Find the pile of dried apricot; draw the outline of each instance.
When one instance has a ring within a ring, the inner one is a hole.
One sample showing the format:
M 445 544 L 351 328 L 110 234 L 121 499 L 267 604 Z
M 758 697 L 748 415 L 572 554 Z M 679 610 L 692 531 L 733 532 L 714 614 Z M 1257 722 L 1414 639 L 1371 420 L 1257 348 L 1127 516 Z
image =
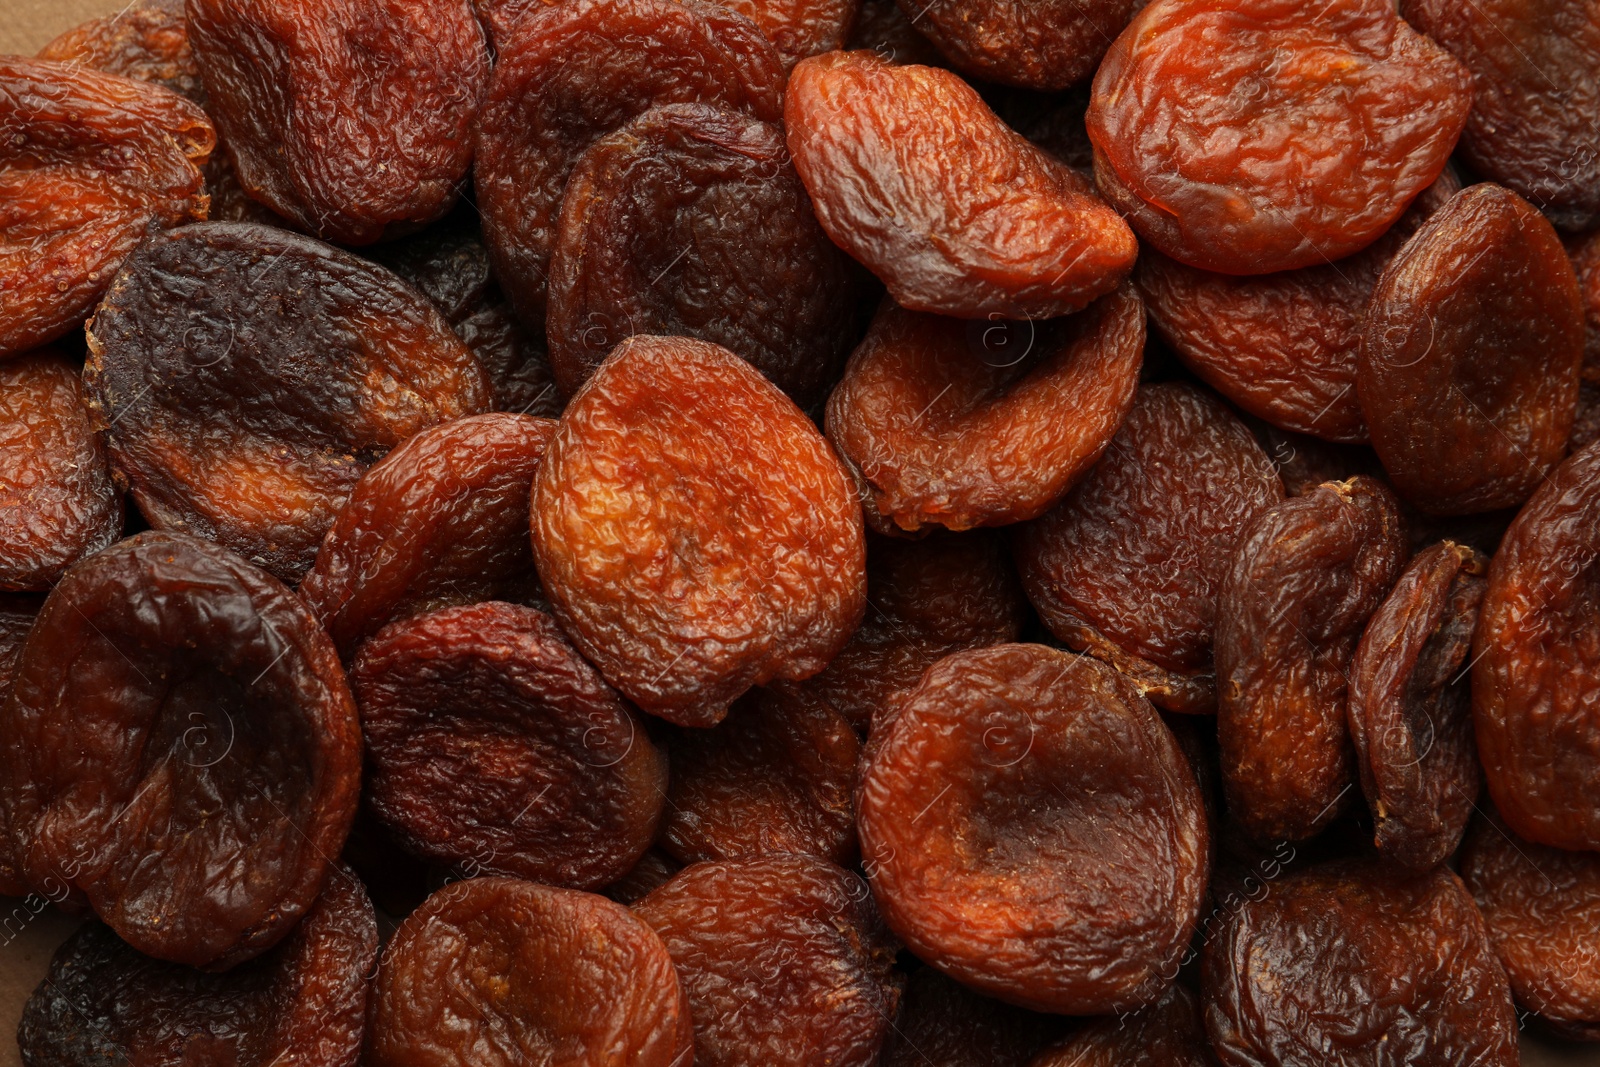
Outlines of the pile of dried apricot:
M 26 56 L 0 56 L 0 892 L 84 918 L 25 1007 L 16 1040 L 26 1066 L 353 1067 L 939 1067 L 1516 1065 L 1526 1026 L 1551 1041 L 1600 1042 L 1600 121 L 1600 0 L 932 0 L 139 0 Z

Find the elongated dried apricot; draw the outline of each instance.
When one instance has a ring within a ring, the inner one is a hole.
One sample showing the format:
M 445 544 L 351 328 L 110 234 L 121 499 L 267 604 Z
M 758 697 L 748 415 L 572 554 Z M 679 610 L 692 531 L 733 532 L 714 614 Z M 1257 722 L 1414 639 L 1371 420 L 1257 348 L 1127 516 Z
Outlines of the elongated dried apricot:
M 1074 312 L 1115 289 L 1131 270 L 1138 247 L 1129 228 L 1075 173 L 1005 126 L 970 86 L 953 73 L 929 67 L 895 65 L 874 52 L 859 51 L 815 57 L 797 66 L 786 90 L 785 115 L 789 147 L 821 223 L 833 240 L 882 279 L 896 303 L 911 310 L 963 317 L 1049 318 Z
M 1212 1062 L 1196 997 L 1182 984 L 1172 984 L 1160 999 L 1134 1013 L 1100 1020 L 1029 1062 L 1028 1067 L 1210 1067 Z
M 37 53 L 38 58 L 72 64 L 155 83 L 204 106 L 207 102 L 199 68 L 189 41 L 183 0 L 135 0 L 116 13 L 92 19 L 56 37 Z
M 1141 5 L 1138 0 L 1052 0 L 1040 4 L 1016 0 L 901 0 L 900 7 L 960 72 L 979 80 L 1040 90 L 1063 90 L 1092 76 L 1109 46 Z
M 884 1052 L 883 1067 L 1027 1067 L 1035 1053 L 1039 1052 L 1060 1029 L 1054 1018 L 1031 1012 L 975 993 L 930 967 L 922 967 L 911 974 L 902 999 L 901 1011 Z

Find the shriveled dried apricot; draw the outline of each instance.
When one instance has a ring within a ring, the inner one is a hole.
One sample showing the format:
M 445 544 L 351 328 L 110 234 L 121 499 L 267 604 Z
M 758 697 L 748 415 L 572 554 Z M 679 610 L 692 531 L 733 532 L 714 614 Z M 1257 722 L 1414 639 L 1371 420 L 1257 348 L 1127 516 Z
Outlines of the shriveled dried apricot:
M 1144 344 L 1145 312 L 1136 292 L 1127 285 L 1081 313 L 1049 322 L 965 321 L 912 312 L 886 300 L 828 402 L 826 422 L 829 438 L 864 483 L 865 506 L 884 520 L 874 525 L 913 531 L 935 525 L 957 530 L 1007 524 L 1037 517 L 1058 500 L 1100 457 L 1132 405 Z
M 931 0 L 900 0 L 900 7 L 958 70 L 979 80 L 1042 90 L 1061 90 L 1092 77 L 1105 52 L 1141 5 L 1140 0 L 1053 0 L 1035 4 L 1020 0 Z
M 620 903 L 631 906 L 668 881 L 682 869 L 683 865 L 658 848 L 653 847 L 645 853 L 628 873 L 602 890 L 606 896 Z
M 752 686 L 814 675 L 844 646 L 865 608 L 865 555 L 860 509 L 845 472 L 823 438 L 793 403 L 745 362 L 717 345 L 692 339 L 639 336 L 622 343 L 569 404 L 535 478 L 532 514 L 533 551 L 548 594 L 574 643 L 614 686 L 645 710 L 683 725 L 708 726 L 720 720 L 733 700 Z
M 1350 663 L 1367 622 L 1398 578 L 1409 551 L 1396 501 L 1384 485 L 1360 475 L 1345 482 L 1328 483 L 1259 514 L 1243 531 L 1219 594 L 1214 649 L 1218 691 L 1218 729 L 1224 785 L 1231 813 L 1250 835 L 1263 842 L 1307 839 L 1333 821 L 1354 784 L 1347 714 L 1347 682 Z
M 334 648 L 304 604 L 276 579 L 226 550 L 181 533 L 147 532 L 108 548 L 71 569 L 48 597 L 21 655 L 10 700 L 0 709 L 0 730 L 10 741 L 0 752 L 0 802 L 13 853 L 30 885 L 58 879 L 133 947 L 161 959 L 219 970 L 258 955 L 281 940 L 313 903 L 350 827 L 358 799 L 361 743 L 357 713 Z
M 722 5 L 747 17 L 759 27 L 778 52 L 786 72 L 802 59 L 843 48 L 856 20 L 860 0 L 718 0 Z
M 1473 78 L 1450 54 L 1410 28 L 1387 0 L 1349 0 L 1319 9 L 1287 0 L 1166 0 L 1146 6 L 1112 45 L 1095 78 L 1088 118 L 1098 186 L 1149 244 L 1191 266 L 1233 274 L 1260 274 L 1329 262 L 1358 251 L 1379 237 L 1441 172 L 1468 116 Z
M 441 220 L 414 234 L 365 249 L 365 256 L 403 278 L 423 293 L 452 325 L 456 325 L 478 308 L 493 286 L 488 251 L 482 240 L 475 212 L 464 206 Z
M 797 65 L 786 90 L 785 115 L 789 147 L 823 227 L 833 240 L 882 279 L 896 303 L 911 310 L 963 317 L 1046 318 L 1068 314 L 1113 291 L 1131 270 L 1138 247 L 1130 230 L 1078 175 L 1005 126 L 971 87 L 951 72 L 929 67 L 896 65 L 874 52 L 858 51 L 816 57 Z
M 559 1064 L 563 1067 L 681 1067 L 691 1061 L 692 1041 L 689 1013 L 673 964 L 659 938 L 623 906 L 596 895 L 504 878 L 480 878 L 451 884 L 435 894 L 404 921 L 386 949 L 374 992 L 375 1006 L 365 1062 L 375 1067 L 414 1067 L 419 1064 L 473 1063 L 486 1067 Z
M 41 598 L 33 595 L 0 593 L 0 705 L 3 705 L 10 692 L 22 647 L 32 627 L 41 605 Z
M 37 53 L 38 58 L 72 64 L 155 83 L 204 106 L 207 102 L 204 87 L 189 39 L 183 0 L 135 0 L 115 14 L 94 18 L 56 37 Z
M 523 326 L 502 294 L 496 288 L 472 312 L 455 325 L 456 332 L 471 349 L 491 381 L 495 410 L 539 417 L 557 418 L 564 408 L 564 398 L 556 385 L 544 340 Z
M 1134 1013 L 1097 1021 L 1061 1044 L 1038 1055 L 1027 1067 L 1211 1067 L 1212 1062 L 1197 999 L 1185 986 L 1175 983 L 1156 1001 Z
M 1390 261 L 1374 291 L 1363 321 L 1357 385 L 1373 444 L 1397 490 L 1419 509 L 1432 514 L 1461 514 L 1519 505 L 1564 453 L 1575 411 L 1585 323 L 1574 270 L 1555 232 L 1531 205 L 1503 187 L 1482 183 L 1457 194 L 1420 229 Z
M 311 567 L 324 534 L 365 469 L 400 442 L 430 425 L 487 410 L 490 398 L 482 370 L 431 304 L 392 274 L 313 239 L 255 224 L 203 223 L 153 236 L 128 260 L 91 325 L 85 380 L 90 407 L 107 434 L 112 466 L 154 527 L 188 530 L 234 549 L 290 581 Z
M 1174 973 L 1200 914 L 1209 860 L 1206 818 L 1193 774 L 1172 735 L 1134 683 L 1098 660 L 1038 645 L 1013 644 L 957 653 L 932 666 L 917 687 L 898 701 L 898 712 L 865 761 L 858 796 L 858 829 L 865 868 L 888 925 L 919 958 L 978 991 L 1033 1010 L 1085 1015 L 1136 1007 L 1158 996 Z
M 845 46 L 845 50 L 873 50 L 890 62 L 931 66 L 947 66 L 945 59 L 893 0 L 861 0 L 853 29 Z
M 901 1011 L 884 1052 L 882 1067 L 1027 1067 L 1035 1053 L 1039 1052 L 1060 1029 L 1055 1019 L 976 994 L 930 967 L 922 967 L 911 974 L 902 999 Z
M 1028 596 L 1053 634 L 1069 646 L 1103 659 L 1139 682 L 1149 700 L 1171 710 L 1198 713 L 1215 711 L 1216 695 L 1211 650 L 1218 595 L 1236 543 L 1248 522 L 1284 498 L 1280 478 L 1248 429 L 1217 399 L 1185 383 L 1143 386 L 1111 446 L 1081 483 L 1048 513 L 1020 530 L 1013 545 Z

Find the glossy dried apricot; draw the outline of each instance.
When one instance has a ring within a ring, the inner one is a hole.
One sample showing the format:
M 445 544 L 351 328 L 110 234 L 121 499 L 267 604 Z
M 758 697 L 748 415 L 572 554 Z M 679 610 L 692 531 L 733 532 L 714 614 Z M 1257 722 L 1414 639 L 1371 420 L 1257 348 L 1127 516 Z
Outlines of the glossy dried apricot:
M 973 79 L 1040 90 L 1063 90 L 1092 76 L 1110 45 L 1141 5 L 1141 0 L 1053 0 L 1041 4 L 1016 0 L 931 0 L 901 0 L 900 6 L 920 32 L 927 36 L 959 71 Z
M 1055 1020 L 975 993 L 930 967 L 922 967 L 911 974 L 906 986 L 899 1015 L 883 1055 L 882 1067 L 1027 1067 L 1033 1057 L 1060 1030 Z
M 724 6 L 745 16 L 757 25 L 774 46 L 787 73 L 802 59 L 843 48 L 856 20 L 860 0 L 717 0 Z
M 1113 44 L 1096 74 L 1088 119 L 1098 187 L 1147 243 L 1189 265 L 1230 274 L 1258 274 L 1327 263 L 1358 251 L 1383 234 L 1443 169 L 1470 111 L 1472 76 L 1458 61 L 1399 19 L 1389 0 L 1344 0 L 1318 9 L 1289 0 L 1162 0 L 1144 7 Z
M 552 604 L 575 644 L 614 686 L 645 710 L 686 726 L 710 726 L 746 689 L 777 679 L 796 680 L 817 673 L 844 646 L 865 608 L 865 555 L 860 509 L 845 472 L 823 438 L 793 403 L 740 358 L 715 345 L 691 339 L 639 336 L 622 343 L 569 404 L 535 478 L 531 527 L 535 558 Z
M 157 958 L 219 970 L 258 955 L 282 939 L 312 904 L 349 829 L 358 799 L 361 743 L 356 710 L 333 646 L 302 602 L 276 579 L 222 548 L 183 534 L 147 532 L 108 548 L 71 569 L 49 596 L 23 650 L 10 699 L 0 711 L 0 731 L 12 741 L 0 750 L 0 804 L 14 856 L 31 886 L 52 878 L 66 884 L 130 945 Z
M 957 530 L 1014 523 L 1036 517 L 1057 501 L 1100 457 L 1132 405 L 1143 350 L 1145 315 L 1137 293 L 1127 285 L 1081 313 L 1050 322 L 965 321 L 912 312 L 886 300 L 827 403 L 828 438 L 864 484 L 865 507 L 879 517 L 874 527 L 915 531 L 933 525 Z
M 1216 696 L 1211 650 L 1219 592 L 1234 549 L 1246 525 L 1259 513 L 1283 500 L 1282 482 L 1249 430 L 1219 401 L 1192 385 L 1168 383 L 1143 386 L 1111 446 L 1091 471 L 1057 506 L 1019 530 L 1013 544 L 1025 589 L 1044 622 L 1061 642 L 1109 662 L 1140 684 L 1149 700 L 1171 710 L 1205 714 L 1215 710 Z
M 189 40 L 183 0 L 136 0 L 114 14 L 91 19 L 55 38 L 37 53 L 37 58 L 78 65 L 131 78 L 156 83 L 203 106 L 207 103 L 203 82 Z
M 112 482 L 104 448 L 95 433 L 76 369 L 58 353 L 43 350 L 0 364 L 0 591 L 47 591 L 73 562 L 111 544 L 121 535 L 124 503 Z
M 1032 1060 L 1026 1067 L 1211 1067 L 1212 1061 L 1196 996 L 1181 984 L 1173 983 L 1159 999 L 1136 1012 L 1096 1021 L 1070 1038 Z
M 1172 735 L 1134 683 L 1099 661 L 1039 645 L 1014 644 L 956 653 L 930 668 L 916 688 L 898 700 L 898 714 L 875 741 L 863 768 L 857 803 L 861 850 L 875 896 L 891 929 L 919 958 L 981 993 L 1033 1010 L 1085 1015 L 1134 1008 L 1157 997 L 1173 975 L 1200 913 L 1209 861 L 1205 813 L 1194 776 Z
M 310 238 L 257 224 L 203 223 L 154 236 L 127 260 L 90 327 L 85 382 L 90 406 L 107 437 L 113 468 L 153 527 L 188 530 L 240 552 L 287 580 L 298 580 L 312 564 L 324 534 L 365 469 L 397 444 L 430 425 L 483 411 L 489 404 L 488 384 L 472 355 L 427 300 L 387 271 Z
M 375 1005 L 365 1062 L 375 1067 L 414 1067 L 419 1064 L 471 1063 L 487 1067 L 558 1064 L 568 1067 L 680 1067 L 692 1061 L 690 1014 L 670 959 L 659 938 L 623 906 L 596 895 L 504 878 L 478 878 L 445 886 L 405 920 L 386 949 L 374 992 Z

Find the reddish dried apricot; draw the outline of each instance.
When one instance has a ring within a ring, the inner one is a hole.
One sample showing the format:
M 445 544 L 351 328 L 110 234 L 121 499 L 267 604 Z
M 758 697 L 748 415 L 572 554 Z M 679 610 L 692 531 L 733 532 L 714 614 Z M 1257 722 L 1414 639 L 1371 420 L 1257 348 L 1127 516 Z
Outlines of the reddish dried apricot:
M 1043 3 L 1009 0 L 899 0 L 901 8 L 961 73 L 980 80 L 1041 90 L 1062 90 L 1092 76 L 1108 48 L 1144 0 L 1050 0 Z
M 894 949 L 871 905 L 871 895 L 858 876 L 810 856 L 776 856 L 739 862 L 700 863 L 690 866 L 636 905 L 636 913 L 657 931 L 676 965 L 694 1017 L 694 1063 L 701 1067 L 765 1067 L 780 1063 L 814 1063 L 845 1067 L 875 1067 L 896 1011 L 900 989 L 890 973 Z
M 21 656 L 11 697 L 0 713 L 0 802 L 12 850 L 29 884 L 59 879 L 133 947 L 157 958 L 220 970 L 260 954 L 282 939 L 313 902 L 349 829 L 358 798 L 361 742 L 356 710 L 333 646 L 302 602 L 276 579 L 222 548 L 183 534 L 147 532 L 108 548 L 71 569 L 48 597 Z
M 757 25 L 774 46 L 786 72 L 802 59 L 843 48 L 856 20 L 860 0 L 717 0 L 724 6 L 745 16 Z
M 1059 1030 L 1054 1019 L 978 995 L 930 967 L 922 967 L 909 976 L 900 1011 L 882 1058 L 882 1067 L 1025 1067 Z
M 38 58 L 72 64 L 140 80 L 156 83 L 203 106 L 207 103 L 199 68 L 189 41 L 183 0 L 134 0 L 115 14 L 94 18 L 56 37 L 37 53 Z
M 1360 475 L 1341 483 L 1328 483 L 1259 514 L 1243 531 L 1219 593 L 1214 649 L 1218 691 L 1218 732 L 1224 785 L 1231 814 L 1258 841 L 1301 840 L 1316 834 L 1337 816 L 1354 782 L 1347 712 L 1347 679 L 1352 658 L 1368 620 L 1395 584 L 1409 552 L 1396 501 L 1384 485 Z
M 1196 997 L 1185 986 L 1175 983 L 1156 1001 L 1134 1013 L 1097 1021 L 1066 1041 L 1034 1058 L 1027 1067 L 1211 1067 L 1212 1061 Z
M 1290 0 L 1163 0 L 1145 7 L 1113 44 L 1096 74 L 1088 119 L 1098 186 L 1149 244 L 1189 265 L 1230 274 L 1261 274 L 1335 261 L 1374 242 L 1441 172 L 1468 116 L 1473 78 L 1459 62 L 1398 18 L 1390 0 L 1350 0 L 1315 8 Z
M 1390 261 L 1374 291 L 1363 321 L 1357 385 L 1373 444 L 1397 490 L 1423 512 L 1448 515 L 1487 511 L 1520 504 L 1563 454 L 1573 421 L 1584 341 L 1584 319 L 1575 273 L 1556 233 L 1532 206 L 1501 186 L 1480 183 L 1456 195 L 1425 224 Z
M 473 1063 L 485 1067 L 559 1064 L 563 1067 L 681 1067 L 691 1061 L 692 1037 L 688 1007 L 662 941 L 626 908 L 599 896 L 504 878 L 482 878 L 451 884 L 435 894 L 403 922 L 386 950 L 375 988 L 375 1006 L 365 1062 L 375 1067 L 415 1067 L 419 1064 Z
M 1078 486 L 1044 516 L 1020 529 L 1013 546 L 1028 596 L 1053 634 L 1069 646 L 1103 659 L 1139 682 L 1149 700 L 1169 710 L 1208 714 L 1217 707 L 1211 649 L 1218 595 L 1235 546 L 1246 525 L 1259 513 L 1284 499 L 1281 481 L 1252 434 L 1221 402 L 1191 385 L 1171 383 L 1144 386 L 1107 452 Z
M 73 562 L 113 543 L 120 535 L 123 523 L 123 500 L 113 485 L 104 449 L 93 429 L 76 369 L 57 353 L 44 350 L 0 364 L 0 590 L 47 591 Z
M 957 530 L 1009 524 L 1037 517 L 1058 500 L 1100 457 L 1132 405 L 1144 343 L 1145 313 L 1136 292 L 1127 285 L 1079 314 L 1049 322 L 964 321 L 911 312 L 886 300 L 827 403 L 827 436 L 864 484 L 865 506 L 884 520 L 874 526 L 914 531 L 933 525 Z
M 1133 682 L 1096 660 L 1037 645 L 1014 644 L 957 653 L 931 667 L 917 687 L 898 701 L 898 713 L 865 760 L 858 796 L 858 829 L 865 868 L 889 927 L 921 959 L 977 991 L 1023 1007 L 1066 1014 L 1089 1014 L 1134 1008 L 1161 995 L 1190 939 L 1203 901 L 1209 856 L 1205 813 L 1193 774 L 1172 735 Z
M 786 90 L 785 115 L 789 147 L 823 227 L 833 240 L 882 279 L 896 303 L 911 310 L 963 317 L 1046 318 L 1068 314 L 1113 291 L 1131 270 L 1138 247 L 1130 230 L 1078 175 L 1005 126 L 971 87 L 951 72 L 929 67 L 895 65 L 874 52 L 859 51 L 815 57 L 797 65 Z
M 286 580 L 297 580 L 312 564 L 324 534 L 365 469 L 395 445 L 430 425 L 486 410 L 490 399 L 482 370 L 430 303 L 390 273 L 313 239 L 255 224 L 204 223 L 153 236 L 130 257 L 90 326 L 85 385 L 98 425 L 107 430 L 112 466 L 153 526 L 193 531 L 253 559 Z
M 569 404 L 535 478 L 532 517 L 533 551 L 548 594 L 574 643 L 614 686 L 645 710 L 683 725 L 710 726 L 746 689 L 777 679 L 796 680 L 815 674 L 843 647 L 865 611 L 865 565 L 861 513 L 845 472 L 825 441 L 794 404 L 745 362 L 721 347 L 694 339 L 639 336 L 622 343 Z

